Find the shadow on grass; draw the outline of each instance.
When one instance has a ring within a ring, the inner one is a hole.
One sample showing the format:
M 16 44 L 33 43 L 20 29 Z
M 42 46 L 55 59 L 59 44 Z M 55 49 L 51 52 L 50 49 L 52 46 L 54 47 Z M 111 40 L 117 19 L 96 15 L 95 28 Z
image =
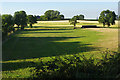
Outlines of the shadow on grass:
M 30 27 L 25 27 L 27 28 L 23 31 L 32 31 L 45 30 L 73 30 L 73 27 L 71 26 L 62 27 L 60 26 L 33 26 L 34 29 L 30 28 L 31 29 L 26 29 Z M 45 29 L 42 29 L 43 28 Z
M 69 41 L 69 40 L 67 42 L 67 39 L 71 39 L 83 38 L 86 36 L 83 36 L 79 37 L 15 37 L 11 39 L 5 43 L 4 44 L 2 50 L 3 52 L 2 57 L 3 61 L 14 60 L 27 59 L 38 58 L 52 56 L 56 56 L 70 54 L 74 54 L 86 52 L 92 51 L 97 49 L 97 47 L 96 47 L 89 46 L 93 44 L 84 44 L 79 41 L 73 42 L 74 41 L 70 42 Z M 36 65 L 32 62 L 19 62 L 15 63 L 3 63 L 3 71 L 16 70 L 22 68 L 33 67 Z M 73 30 L 71 29 L 26 29 L 23 31 L 33 31 L 50 30 Z M 63 32 L 42 32 L 45 33 L 65 33 Z M 33 33 L 35 33 L 34 31 Z M 67 33 L 69 33 L 68 31 Z M 20 34 L 19 32 L 18 34 Z
M 62 25 L 64 26 L 33 26 L 33 28 L 74 28 L 71 26 L 66 26 Z
M 51 28 L 47 29 L 37 29 L 39 28 L 34 29 L 30 28 L 32 29 L 26 29 L 23 31 L 36 31 L 49 30 L 74 30 L 72 29 L 67 29 L 69 28 L 65 29 L 61 29 L 60 28 L 56 29 L 58 28 L 52 29 L 53 28 L 49 29 Z
M 71 54 L 75 54 L 85 52 L 91 51 L 96 49 L 96 47 L 92 47 L 88 46 L 93 44 L 84 44 L 80 42 L 59 42 L 59 41 L 68 39 L 72 39 L 85 37 L 86 36 L 83 36 L 79 37 L 21 37 L 17 38 L 17 37 L 12 39 L 4 44 L 3 47 L 3 61 L 10 60 L 26 59 L 37 58 L 43 57 L 54 56 L 62 55 Z
M 34 32 L 24 31 L 18 34 L 26 34 L 39 33 L 71 33 L 72 31 L 60 32 L 52 32 L 54 31 L 48 32 Z
M 2 63 L 2 71 L 9 71 L 13 70 L 22 69 L 30 67 L 35 67 L 37 65 L 33 62 L 11 62 L 7 63 Z
M 119 29 L 119 27 L 102 27 L 102 26 L 90 27 L 93 25 L 85 25 L 86 27 L 81 28 L 83 27 L 76 27 L 76 29 L 80 29 L 83 28 L 81 29 L 88 28 L 108 28 L 115 29 Z
M 95 50 L 98 48 L 94 47 L 93 47 L 88 46 L 93 44 L 84 44 L 80 42 L 53 42 L 56 41 L 68 39 L 72 39 L 85 37 L 83 36 L 79 37 L 36 37 L 38 38 L 32 37 L 20 37 L 18 42 L 16 45 L 13 41 L 13 43 L 7 43 L 10 47 L 12 49 L 7 49 L 3 47 L 3 58 L 4 62 L 6 60 L 13 60 L 26 59 L 39 58 L 40 60 L 40 57 L 57 56 L 61 55 L 74 54 Z M 2 64 L 3 70 L 4 71 L 16 70 L 18 69 L 30 67 L 35 67 L 36 65 L 35 63 L 31 62 L 18 62 L 14 63 L 10 62 L 12 63 L 4 63 Z M 10 45 L 13 44 L 14 46 Z

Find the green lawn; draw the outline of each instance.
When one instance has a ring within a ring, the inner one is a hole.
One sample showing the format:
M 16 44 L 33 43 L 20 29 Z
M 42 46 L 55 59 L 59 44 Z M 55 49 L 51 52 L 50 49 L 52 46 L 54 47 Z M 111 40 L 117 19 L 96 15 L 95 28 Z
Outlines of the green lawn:
M 72 28 L 65 29 L 59 28 L 61 29 L 42 29 L 38 28 L 40 29 L 27 29 L 24 31 L 16 32 L 18 33 L 14 35 L 13 38 L 12 38 L 3 45 L 3 61 L 6 60 L 23 59 L 27 59 L 43 57 L 52 56 L 62 55 L 71 54 L 76 54 L 86 52 L 92 51 L 97 49 L 98 48 L 93 46 L 94 44 L 92 43 L 96 43 L 98 39 L 99 39 L 104 36 L 99 36 L 100 32 L 93 31 L 82 29 L 73 30 Z
M 50 56 L 65 56 L 75 54 L 79 55 L 84 54 L 87 56 L 89 56 L 93 54 L 95 54 L 96 57 L 100 57 L 101 54 L 100 54 L 98 50 L 102 50 L 105 49 L 104 46 L 99 48 L 98 43 L 100 43 L 100 39 L 105 39 L 106 35 L 102 35 L 102 32 L 95 31 L 87 29 L 75 29 L 74 31 L 73 27 L 69 26 L 41 26 L 39 22 L 37 25 L 36 23 L 33 29 L 27 28 L 26 27 L 24 31 L 18 31 L 11 36 L 11 39 L 10 39 L 6 42 L 3 44 L 3 55 L 2 53 L 3 59 L 3 77 L 12 77 L 14 78 L 19 77 L 23 78 L 24 77 L 28 77 L 34 73 L 34 69 L 35 65 L 31 62 L 39 62 L 39 60 L 43 59 L 44 61 L 49 60 L 50 60 Z

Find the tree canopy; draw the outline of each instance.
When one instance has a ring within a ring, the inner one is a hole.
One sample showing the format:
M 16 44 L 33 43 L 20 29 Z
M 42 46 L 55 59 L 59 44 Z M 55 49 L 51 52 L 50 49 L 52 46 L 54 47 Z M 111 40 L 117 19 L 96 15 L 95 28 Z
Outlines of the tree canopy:
M 103 25 L 103 26 L 108 25 L 108 28 L 110 25 L 114 25 L 115 24 L 116 16 L 115 12 L 113 11 L 107 10 L 105 11 L 106 10 L 102 11 L 99 17 L 99 22 L 104 24 Z
M 6 15 L 2 15 L 2 31 L 5 36 L 6 34 L 7 36 L 8 32 L 12 31 L 14 27 L 13 28 L 14 22 L 12 15 L 4 14 Z
M 84 15 L 80 14 L 82 15 L 77 15 L 73 17 L 76 17 L 77 20 L 84 20 Z
M 32 28 L 32 24 L 37 23 L 37 21 L 36 16 L 30 15 L 27 16 L 28 24 L 30 24 L 31 29 Z
M 14 13 L 14 21 L 17 26 L 18 24 L 18 30 L 20 25 L 21 25 L 20 21 L 21 17 L 20 19 L 21 16 L 19 12 L 18 11 Z
M 60 12 L 59 11 L 49 10 L 45 12 L 44 15 L 47 19 L 48 20 L 59 20 L 64 19 L 64 15 L 60 15 Z
M 74 25 L 74 29 L 76 29 L 76 27 L 75 27 L 78 22 L 77 23 L 77 19 L 78 18 L 74 17 L 68 21 L 71 22 L 69 23 Z
M 38 17 L 38 20 L 43 21 L 47 21 L 48 20 L 46 16 L 45 18 L 45 15 L 41 15 L 39 19 Z
M 18 25 L 18 28 L 21 24 L 21 29 L 25 29 L 24 28 L 27 24 L 27 15 L 25 11 L 18 11 L 14 13 L 14 20 L 16 25 Z

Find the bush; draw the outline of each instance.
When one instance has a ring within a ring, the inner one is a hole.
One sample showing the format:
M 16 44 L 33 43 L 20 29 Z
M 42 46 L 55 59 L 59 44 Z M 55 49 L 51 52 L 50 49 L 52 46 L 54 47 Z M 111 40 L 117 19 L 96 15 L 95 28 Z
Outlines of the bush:
M 57 80 L 67 80 L 71 79 L 75 80 L 79 79 L 77 80 L 102 80 L 100 79 L 107 80 L 116 80 L 120 78 L 120 64 L 117 63 L 120 62 L 120 54 L 118 53 L 112 52 L 115 54 L 113 55 L 109 54 L 109 51 L 106 51 L 104 57 L 103 55 L 103 59 L 95 59 L 92 55 L 90 58 L 86 58 L 84 55 L 80 56 L 75 55 L 67 57 L 51 57 L 52 60 L 50 61 L 45 62 L 41 61 L 37 67 L 36 65 L 36 73 L 30 78 L 38 80 L 40 79 L 41 80 L 52 80 L 50 79 Z

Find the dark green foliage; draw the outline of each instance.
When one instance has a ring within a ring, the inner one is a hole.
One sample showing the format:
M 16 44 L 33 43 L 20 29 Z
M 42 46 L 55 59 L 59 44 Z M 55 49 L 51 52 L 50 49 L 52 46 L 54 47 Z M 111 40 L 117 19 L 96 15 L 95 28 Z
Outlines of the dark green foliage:
M 30 15 L 27 16 L 28 21 L 28 25 L 29 23 L 31 28 L 32 28 L 32 24 L 37 23 L 37 19 L 36 16 Z
M 21 11 L 19 12 L 21 15 L 21 22 L 20 20 L 21 26 L 21 30 L 24 30 L 24 28 L 27 24 L 27 15 L 25 11 Z
M 34 23 L 37 23 L 37 16 L 36 15 L 32 16 L 34 17 Z
M 12 16 L 7 14 L 3 15 L 2 16 L 2 30 L 3 36 L 7 36 L 8 34 L 8 32 L 10 32 L 14 30 L 14 26 L 13 28 L 14 24 L 14 21 Z
M 109 10 L 105 10 L 107 11 L 102 11 L 99 18 L 99 22 L 104 24 L 103 25 L 103 26 L 108 25 L 108 28 L 111 24 L 114 25 L 115 24 L 116 16 L 115 12 L 113 10 L 113 12 Z
M 47 19 L 49 20 L 53 20 L 57 18 L 60 14 L 60 12 L 59 11 L 49 10 L 44 13 Z
M 119 65 L 120 61 L 120 53 L 116 53 L 116 52 L 110 54 L 110 51 L 106 51 L 105 55 L 103 56 L 103 60 L 101 60 L 100 64 L 101 62 L 101 71 L 104 73 L 100 74 L 104 77 L 102 78 L 105 78 L 105 80 L 119 80 L 120 78 L 120 63 Z
M 34 76 L 30 78 L 34 79 L 39 80 L 52 80 L 50 79 L 55 80 L 102 80 L 100 79 L 105 80 L 119 80 L 120 78 L 120 64 L 119 66 L 120 58 L 120 53 L 113 52 L 115 53 L 111 54 L 111 52 L 107 51 L 105 52 L 104 53 L 103 59 L 95 59 L 92 55 L 90 58 L 86 58 L 84 55 L 80 56 L 79 54 L 79 56 L 77 55 L 61 57 L 57 56 L 59 57 L 51 57 L 51 60 L 46 62 L 41 61 L 38 63 L 37 63 L 38 65 L 35 70 L 37 72 L 33 75 Z
M 64 15 L 59 15 L 57 19 L 60 20 L 64 20 Z
M 16 13 L 15 11 L 14 18 L 15 24 L 18 25 L 18 28 L 21 24 L 21 29 L 22 31 L 27 24 L 27 15 L 25 11 L 17 11 Z
M 46 17 L 43 15 L 42 14 L 38 20 L 41 21 L 47 21 L 48 20 L 47 17 Z
M 14 13 L 14 21 L 17 26 L 18 26 L 18 31 L 19 29 L 20 24 L 21 26 L 20 20 L 21 22 L 20 18 L 21 20 L 21 15 L 18 11 Z
M 40 21 L 55 20 L 64 20 L 64 15 L 59 15 L 61 14 L 57 15 L 51 13 L 52 16 L 49 15 L 49 12 L 46 12 L 46 15 L 37 16 L 37 20 Z M 53 9 L 52 11 L 54 12 Z
M 118 16 L 118 20 L 120 20 L 120 16 Z
M 92 58 L 88 59 L 85 59 L 84 61 L 79 57 L 75 55 L 72 57 L 66 57 L 63 59 L 59 57 L 52 58 L 52 61 L 49 61 L 45 63 L 41 62 L 40 63 L 42 64 L 36 67 L 37 70 L 35 75 L 33 76 L 37 76 L 38 79 L 57 79 L 61 80 L 60 79 L 62 80 L 65 79 L 63 80 L 82 78 L 84 79 L 85 77 L 89 78 L 91 76 L 88 76 L 88 75 L 96 70 L 94 68 L 94 64 Z M 91 68 L 91 72 L 90 70 L 87 70 L 90 68 Z M 78 76 L 80 75 L 85 75 L 83 76 Z M 87 67 L 89 67 L 89 68 L 87 69 Z M 83 57 L 85 58 L 84 55 Z M 94 71 L 92 71 L 93 69 Z M 87 76 L 85 76 L 86 74 Z
M 49 10 L 45 12 L 44 15 L 46 19 L 47 17 L 47 20 L 59 20 L 64 19 L 64 15 L 60 15 L 60 12 L 59 11 Z
M 98 21 L 98 19 L 83 19 L 86 21 Z
M 78 16 L 73 16 L 78 20 L 84 20 L 84 15 L 76 15 Z
M 77 23 L 77 19 L 78 18 L 74 17 L 68 21 L 71 22 L 69 23 L 74 25 L 74 29 L 76 29 L 76 27 L 75 27 L 78 22 Z
M 113 26 L 115 24 L 116 16 L 115 12 L 113 11 L 111 14 L 110 22 Z

